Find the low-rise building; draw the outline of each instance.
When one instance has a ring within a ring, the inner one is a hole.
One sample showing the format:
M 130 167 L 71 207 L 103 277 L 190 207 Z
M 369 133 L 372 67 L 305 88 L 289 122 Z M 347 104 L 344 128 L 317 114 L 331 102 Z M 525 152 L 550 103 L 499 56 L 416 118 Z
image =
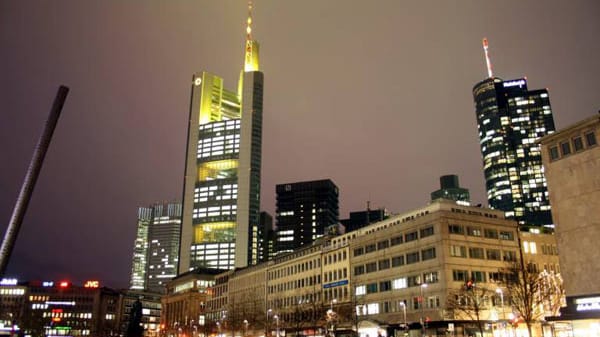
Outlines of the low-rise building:
M 181 274 L 167 283 L 166 290 L 166 294 L 162 296 L 161 319 L 161 334 L 165 336 L 179 336 L 183 334 L 194 337 L 199 336 L 203 337 L 209 334 L 214 328 L 207 318 L 207 302 L 215 295 L 215 281 L 216 275 L 223 273 L 223 270 L 198 268 L 197 269 Z
M 237 336 L 327 336 L 332 335 L 395 336 L 407 330 L 430 335 L 444 335 L 451 330 L 457 335 L 478 334 L 478 327 L 471 317 L 452 304 L 467 301 L 461 293 L 467 286 L 480 291 L 479 321 L 489 335 L 493 329 L 506 329 L 512 310 L 511 298 L 505 283 L 521 265 L 521 257 L 532 270 L 559 272 L 553 234 L 520 231 L 517 222 L 504 218 L 504 212 L 485 208 L 468 206 L 463 202 L 439 199 L 425 207 L 388 218 L 348 233 L 327 237 L 287 254 L 282 254 L 265 263 L 241 269 L 231 270 L 214 276 L 214 284 L 206 311 L 206 320 L 212 322 L 212 328 L 205 331 L 220 335 Z M 520 239 L 527 248 L 525 254 L 520 251 Z

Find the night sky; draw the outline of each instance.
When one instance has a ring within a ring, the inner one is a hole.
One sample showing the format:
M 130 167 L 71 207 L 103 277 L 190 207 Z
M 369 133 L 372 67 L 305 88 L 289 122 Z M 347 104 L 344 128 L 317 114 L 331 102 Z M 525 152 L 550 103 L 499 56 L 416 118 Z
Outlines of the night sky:
M 274 214 L 275 184 L 330 177 L 340 189 L 340 217 L 365 208 L 369 199 L 373 208 L 384 207 L 395 214 L 426 205 L 431 191 L 438 188 L 440 174 L 459 174 L 461 185 L 471 190 L 473 202 L 487 204 L 471 87 L 487 76 L 481 40 L 487 36 L 495 75 L 506 80 L 527 76 L 529 89 L 548 88 L 556 125 L 559 129 L 598 112 L 600 87 L 600 1 L 356 1 L 342 0 L 255 1 L 254 36 L 261 44 L 261 69 L 265 75 L 263 139 L 262 208 Z M 69 278 L 75 282 L 96 278 L 109 287 L 127 287 L 138 207 L 181 198 L 192 73 L 204 70 L 224 77 L 228 88 L 235 89 L 243 60 L 247 1 L 0 1 L 0 228 L 4 233 L 37 141 L 59 85 L 64 84 L 71 88 L 6 275 L 24 280 Z

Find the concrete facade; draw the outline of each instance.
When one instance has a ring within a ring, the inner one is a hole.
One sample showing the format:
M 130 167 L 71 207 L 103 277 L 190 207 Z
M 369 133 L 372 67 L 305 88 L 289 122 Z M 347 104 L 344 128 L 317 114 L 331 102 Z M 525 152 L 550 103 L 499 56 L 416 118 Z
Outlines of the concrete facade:
M 487 323 L 487 333 L 491 334 L 492 323 L 508 318 L 512 309 L 507 291 L 502 282 L 508 268 L 520 260 L 519 239 L 527 243 L 528 253 L 523 253 L 524 260 L 540 271 L 559 269 L 554 236 L 550 234 L 519 232 L 517 221 L 505 219 L 502 211 L 462 205 L 450 200 L 440 199 L 423 208 L 400 214 L 342 235 L 330 236 L 288 254 L 281 255 L 265 263 L 216 275 L 206 311 L 207 320 L 213 322 L 213 332 L 235 336 L 277 336 L 277 330 L 282 335 L 326 336 L 335 331 L 336 335 L 353 334 L 357 331 L 361 336 L 390 336 L 400 333 L 406 326 L 416 334 L 422 327 L 421 322 L 426 323 L 426 334 L 445 335 L 450 323 L 456 324 L 455 336 L 474 334 L 474 324 L 464 316 L 447 308 L 448 299 L 452 298 L 470 281 L 479 289 L 486 291 L 481 319 Z M 498 287 L 505 290 L 504 301 L 497 292 Z
M 600 265 L 597 261 L 598 257 L 595 253 L 600 239 L 600 218 L 593 216 L 600 208 L 600 148 L 597 144 L 600 133 L 600 120 L 599 116 L 594 116 L 554 134 L 543 138 L 541 142 L 542 146 L 543 159 L 553 211 L 553 216 L 556 222 L 556 233 L 566 291 L 567 295 L 571 296 L 594 293 L 600 293 Z M 589 133 L 595 135 L 596 144 L 591 145 L 587 144 L 586 137 Z M 581 139 L 583 147 L 575 150 L 575 141 L 577 137 Z M 558 154 L 557 158 L 551 159 L 550 150 Z M 584 266 L 586 273 L 580 272 Z M 565 152 L 569 146 L 570 154 Z

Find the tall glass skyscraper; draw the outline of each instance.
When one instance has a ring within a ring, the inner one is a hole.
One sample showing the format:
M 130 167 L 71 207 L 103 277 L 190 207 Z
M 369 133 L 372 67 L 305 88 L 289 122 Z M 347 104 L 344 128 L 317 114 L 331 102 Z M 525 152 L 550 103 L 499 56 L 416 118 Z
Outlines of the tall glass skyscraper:
M 484 170 L 489 207 L 505 211 L 506 216 L 515 219 L 522 227 L 527 225 L 553 227 L 546 181 L 542 164 L 540 146 L 536 141 L 540 138 L 555 131 L 548 93 L 546 89 L 528 90 L 526 78 L 507 81 L 491 76 L 474 86 L 473 92 Z
M 135 238 L 130 288 L 158 292 L 164 292 L 164 284 L 177 275 L 178 258 L 181 218 L 181 204 L 177 202 L 171 203 L 161 203 L 148 207 L 139 207 L 138 212 L 137 230 Z
M 183 273 L 196 267 L 227 269 L 246 266 L 258 262 L 259 222 L 262 128 L 263 73 L 259 71 L 259 43 L 252 38 L 251 31 L 252 18 L 249 14 L 248 19 L 244 66 L 239 79 L 237 91 L 226 90 L 222 78 L 206 72 L 197 73 L 193 75 L 185 170 L 179 272 Z

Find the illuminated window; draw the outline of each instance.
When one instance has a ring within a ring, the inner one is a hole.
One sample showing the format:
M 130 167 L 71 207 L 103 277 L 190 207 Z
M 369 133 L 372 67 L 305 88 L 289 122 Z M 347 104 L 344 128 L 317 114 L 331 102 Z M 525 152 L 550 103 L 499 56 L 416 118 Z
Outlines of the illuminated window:
M 392 281 L 392 285 L 393 289 L 400 289 L 407 288 L 407 279 L 405 278 L 400 278 Z
M 379 312 L 379 307 L 378 303 L 369 303 L 371 304 L 367 304 L 367 312 L 369 315 L 378 314 Z
M 364 285 L 360 285 L 362 286 L 357 286 L 355 289 L 355 293 L 358 297 L 358 295 L 362 295 L 366 294 L 366 286 Z
M 474 227 L 468 226 L 467 229 L 467 235 L 472 236 L 480 237 L 482 236 L 481 229 L 480 227 Z
M 466 257 L 466 246 L 452 245 L 450 247 L 450 255 L 454 257 Z

